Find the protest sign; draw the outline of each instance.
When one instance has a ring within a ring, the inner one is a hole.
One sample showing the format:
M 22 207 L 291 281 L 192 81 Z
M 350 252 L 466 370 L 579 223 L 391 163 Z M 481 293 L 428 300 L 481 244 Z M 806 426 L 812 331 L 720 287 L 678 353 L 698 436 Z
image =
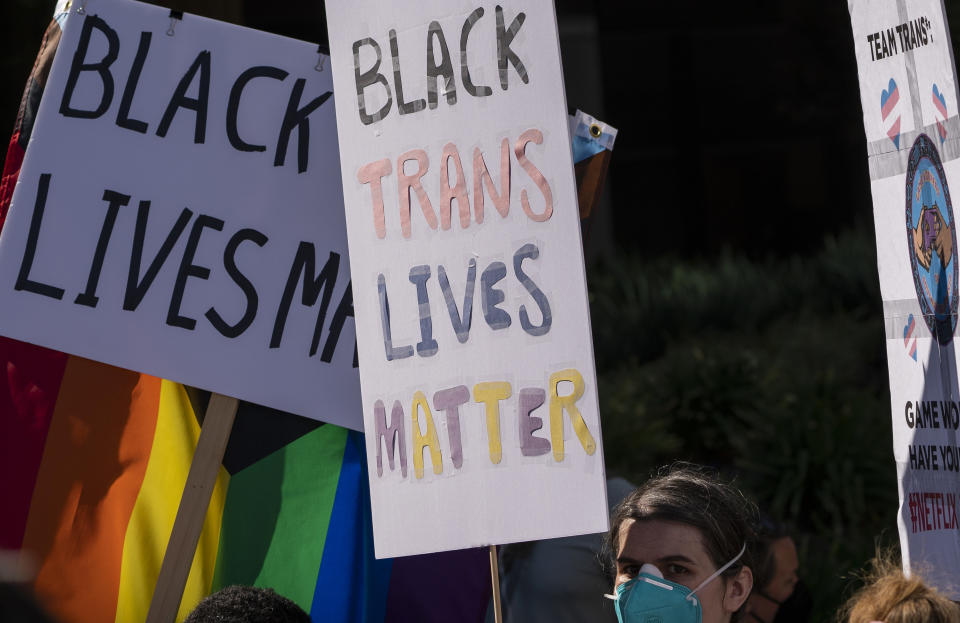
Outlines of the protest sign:
M 892 2 L 849 1 L 858 66 L 874 208 L 880 282 L 883 299 L 892 408 L 894 453 L 899 481 L 900 507 L 898 522 L 905 570 L 921 569 L 924 578 L 954 599 L 960 599 L 956 578 L 960 576 L 960 524 L 956 510 L 960 493 L 958 430 L 960 423 L 960 398 L 955 340 L 958 306 L 957 228 L 950 193 L 960 187 L 960 123 L 957 116 L 958 95 L 948 27 L 941 0 L 899 0 Z
M 354 326 L 330 71 L 319 70 L 318 46 L 132 1 L 87 0 L 74 3 L 53 65 L 0 242 L 0 334 L 356 429 L 361 427 Z
M 602 531 L 608 523 L 597 395 L 574 177 L 554 11 L 549 0 L 533 0 L 505 7 L 487 2 L 364 2 L 328 1 L 327 8 L 356 314 L 376 554 L 385 557 Z

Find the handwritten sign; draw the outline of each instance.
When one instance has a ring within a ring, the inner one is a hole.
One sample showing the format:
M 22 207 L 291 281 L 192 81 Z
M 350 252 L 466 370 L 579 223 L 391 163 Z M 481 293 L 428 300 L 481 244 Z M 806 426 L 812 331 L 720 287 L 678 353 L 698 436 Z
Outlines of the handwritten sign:
M 173 20 L 169 10 L 125 0 L 74 1 L 40 107 L 0 244 L 0 334 L 356 429 L 361 428 L 355 337 L 330 71 L 317 71 L 317 46 L 189 15 Z
M 956 351 L 958 300 L 957 226 L 950 192 L 960 188 L 960 127 L 957 115 L 958 96 L 945 11 L 940 0 L 901 0 L 892 4 L 854 0 L 849 3 L 859 72 L 877 236 L 879 270 L 885 317 L 895 459 L 899 478 L 900 510 L 898 520 L 905 570 L 915 569 L 952 599 L 960 599 L 956 578 L 960 576 L 960 447 L 957 442 L 960 425 L 960 395 Z
M 363 402 L 377 557 L 393 556 L 606 530 L 607 520 L 600 427 L 576 195 L 554 12 L 550 1 L 534 0 L 505 7 L 487 2 L 365 2 L 327 2 L 360 355 Z

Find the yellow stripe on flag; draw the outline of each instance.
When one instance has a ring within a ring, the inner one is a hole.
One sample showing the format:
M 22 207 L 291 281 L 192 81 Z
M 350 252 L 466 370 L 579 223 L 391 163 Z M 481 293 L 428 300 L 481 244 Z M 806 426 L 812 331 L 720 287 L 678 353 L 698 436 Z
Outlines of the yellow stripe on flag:
M 163 557 L 175 518 L 200 430 L 187 395 L 182 385 L 164 379 L 161 386 L 157 426 L 149 461 L 141 488 L 128 525 L 124 542 L 118 600 L 115 621 L 119 623 L 138 623 L 145 620 L 154 591 Z M 225 469 L 221 466 L 187 582 L 177 618 L 181 622 L 202 598 L 209 593 L 216 561 L 223 509 L 229 477 Z

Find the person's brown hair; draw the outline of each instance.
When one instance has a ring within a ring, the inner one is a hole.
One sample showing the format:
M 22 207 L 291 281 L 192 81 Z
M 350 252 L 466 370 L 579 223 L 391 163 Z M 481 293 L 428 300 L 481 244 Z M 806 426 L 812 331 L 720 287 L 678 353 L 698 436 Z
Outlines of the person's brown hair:
M 678 463 L 661 469 L 658 473 L 629 495 L 613 510 L 606 546 L 612 562 L 616 558 L 619 545 L 620 527 L 626 519 L 672 521 L 693 526 L 701 532 L 704 548 L 717 569 L 732 559 L 746 546 L 744 554 L 721 575 L 727 577 L 735 576 L 744 566 L 754 570 L 758 514 L 755 505 L 731 484 L 722 481 L 712 470 L 688 463 Z M 743 608 L 732 616 L 736 622 Z
M 871 561 L 870 568 L 864 578 L 867 583 L 850 598 L 839 612 L 838 619 L 841 623 L 871 623 L 875 621 L 886 623 L 960 623 L 960 606 L 941 594 L 935 589 L 925 584 L 921 577 L 915 573 L 907 578 L 891 552 L 881 552 Z

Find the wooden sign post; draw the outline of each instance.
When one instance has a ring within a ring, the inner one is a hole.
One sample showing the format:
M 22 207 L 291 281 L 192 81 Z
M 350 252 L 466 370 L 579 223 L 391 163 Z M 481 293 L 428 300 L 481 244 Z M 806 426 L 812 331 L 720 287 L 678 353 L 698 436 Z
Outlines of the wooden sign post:
M 146 621 L 148 623 L 171 623 L 175 619 L 182 597 L 210 501 L 232 428 L 239 403 L 238 399 L 214 393 L 211 397 L 201 427 L 201 431 L 164 557 Z
M 494 611 L 494 615 L 495 623 L 502 623 L 503 620 L 500 589 L 498 557 L 497 546 L 490 544 L 489 549 L 492 589 L 492 603 Z

